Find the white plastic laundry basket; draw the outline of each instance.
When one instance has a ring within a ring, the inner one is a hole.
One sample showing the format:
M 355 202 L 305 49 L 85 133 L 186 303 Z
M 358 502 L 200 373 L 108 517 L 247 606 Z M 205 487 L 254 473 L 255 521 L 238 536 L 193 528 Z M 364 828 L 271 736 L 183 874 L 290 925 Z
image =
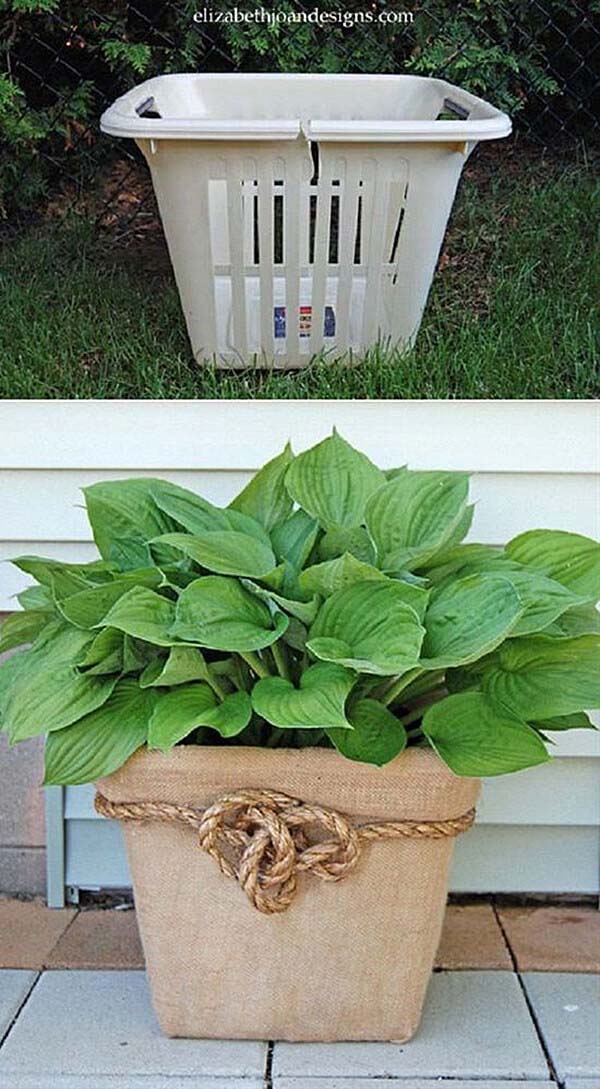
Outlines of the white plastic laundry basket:
M 361 353 L 378 340 L 409 345 L 418 331 L 461 170 L 477 141 L 507 136 L 511 128 L 509 117 L 480 99 L 439 79 L 380 75 L 178 74 L 153 78 L 119 98 L 100 118 L 103 132 L 136 139 L 149 164 L 194 354 L 199 362 L 212 359 L 227 366 L 269 365 L 299 368 L 322 349 Z

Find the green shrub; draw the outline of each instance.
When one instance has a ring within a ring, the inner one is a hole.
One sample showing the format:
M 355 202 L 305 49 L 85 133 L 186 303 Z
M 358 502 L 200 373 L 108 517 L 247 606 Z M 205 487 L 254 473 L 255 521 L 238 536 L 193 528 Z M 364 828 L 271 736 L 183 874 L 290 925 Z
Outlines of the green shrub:
M 335 434 L 295 458 L 289 446 L 265 466 L 225 510 L 167 481 L 143 478 L 95 484 L 85 490 L 88 517 L 102 559 L 78 566 L 24 555 L 13 562 L 38 582 L 18 596 L 23 609 L 3 623 L 0 651 L 32 644 L 0 666 L 0 723 L 13 743 L 46 733 L 46 783 L 82 783 L 112 772 L 141 746 L 167 751 L 177 743 L 334 747 L 347 758 L 383 766 L 409 745 L 431 746 L 457 775 L 497 775 L 548 761 L 547 742 L 554 731 L 591 726 L 584 709 L 600 703 L 600 618 L 594 604 L 600 595 L 600 544 L 576 534 L 539 530 L 523 533 L 503 548 L 462 543 L 472 519 L 466 473 L 383 471 Z

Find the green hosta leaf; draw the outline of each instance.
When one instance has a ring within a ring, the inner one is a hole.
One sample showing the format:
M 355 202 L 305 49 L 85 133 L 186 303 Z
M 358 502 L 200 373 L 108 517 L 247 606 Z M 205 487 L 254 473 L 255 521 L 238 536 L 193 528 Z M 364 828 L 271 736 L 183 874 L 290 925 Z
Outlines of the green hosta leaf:
M 263 466 L 235 499 L 231 502 L 230 507 L 257 520 L 268 532 L 290 516 L 293 504 L 284 482 L 287 470 L 294 458 L 289 442 L 282 452 Z
M 164 577 L 162 571 L 158 569 L 155 565 L 138 568 L 132 568 L 125 571 L 120 571 L 111 577 L 111 581 L 118 581 L 131 587 L 137 585 L 144 586 L 151 589 L 159 589 L 164 583 Z
M 263 527 L 254 519 L 239 511 L 221 509 L 188 490 L 164 481 L 153 481 L 151 491 L 152 497 L 158 508 L 176 522 L 171 528 L 174 532 L 182 527 L 192 534 L 201 535 L 210 532 L 233 530 L 247 534 L 269 544 L 269 538 Z
M 151 544 L 166 544 L 179 550 L 206 569 L 220 574 L 253 577 L 261 577 L 269 573 L 276 565 L 276 558 L 270 547 L 254 537 L 232 530 L 206 532 L 201 536 L 179 533 L 166 535 Z
M 148 740 L 149 747 L 166 751 L 200 726 L 209 726 L 225 738 L 237 736 L 247 725 L 251 716 L 250 698 L 246 692 L 238 692 L 226 697 L 222 703 L 218 703 L 212 690 L 206 684 L 191 684 L 176 688 L 172 691 L 161 696 L 151 719 Z
M 268 607 L 255 596 L 243 588 L 235 579 L 217 575 L 199 578 L 183 591 L 177 604 L 176 619 L 172 629 L 175 636 L 213 649 L 233 652 L 258 650 L 272 644 L 286 629 L 289 619 L 280 612 L 273 618 Z
M 299 620 L 304 624 L 309 625 L 313 622 L 317 614 L 320 603 L 320 599 L 316 597 L 309 601 L 299 601 L 285 597 L 275 592 L 256 585 L 248 579 L 242 579 L 242 585 L 268 605 L 278 606 L 285 612 Z
M 115 628 L 133 637 L 144 640 L 158 646 L 170 646 L 180 641 L 170 631 L 175 619 L 175 607 L 172 602 L 151 590 L 141 587 L 135 587 L 127 591 L 107 613 L 98 626 Z
M 300 594 L 298 584 L 298 572 L 288 561 L 284 561 L 265 575 L 261 577 L 260 582 L 266 589 L 283 594 L 292 600 L 299 600 L 304 596 Z
M 114 628 L 106 628 L 99 632 L 88 645 L 83 654 L 74 661 L 80 671 L 93 675 L 100 674 L 121 673 L 123 666 L 124 634 Z
M 117 677 L 90 677 L 78 673 L 71 664 L 43 666 L 31 676 L 31 671 L 24 668 L 20 670 L 6 704 L 4 715 L 4 727 L 8 732 L 11 743 L 65 728 L 105 703 L 115 686 Z
M 160 567 L 160 572 L 162 576 L 161 587 L 169 587 L 177 592 L 185 588 L 198 577 L 198 571 L 194 570 L 192 562 L 185 558 L 177 564 L 166 564 Z
M 299 572 L 306 563 L 315 544 L 319 531 L 319 524 L 302 509 L 298 509 L 283 522 L 273 528 L 271 535 L 272 545 L 278 562 L 286 562 Z
M 228 528 L 233 531 L 241 533 L 258 540 L 270 547 L 270 536 L 259 522 L 245 514 L 239 511 L 232 509 L 228 509 L 224 511 L 228 522 Z
M 289 589 L 294 593 L 297 588 L 297 579 L 296 574 L 288 564 L 281 563 L 259 579 L 266 589 L 276 592 L 285 592 Z M 243 577 L 239 579 L 243 584 L 246 580 Z
M 25 684 L 35 685 L 37 676 L 41 670 L 55 668 L 76 662 L 90 642 L 90 633 L 79 630 L 66 623 L 62 618 L 54 617 L 39 633 L 31 647 L 17 655 L 21 662 L 20 672 Z
M 447 669 L 445 673 L 445 683 L 450 692 L 461 691 L 474 688 L 480 690 L 484 676 L 497 665 L 499 658 L 499 649 L 492 652 L 473 662 L 461 667 Z
M 326 733 L 338 751 L 344 756 L 352 760 L 382 766 L 388 763 L 403 751 L 408 740 L 403 724 L 385 707 L 373 699 L 363 699 L 354 704 L 348 715 L 353 730 L 328 729 Z
M 23 610 L 48 610 L 54 608 L 54 600 L 47 586 L 39 585 L 34 585 L 28 587 L 15 596 Z
M 57 606 L 61 614 L 72 624 L 83 629 L 92 629 L 99 625 L 112 607 L 127 593 L 132 589 L 132 581 L 128 579 L 117 579 L 103 585 L 83 590 L 57 602 Z
M 318 594 L 323 597 L 328 597 L 337 590 L 354 583 L 370 579 L 385 581 L 388 577 L 371 565 L 358 560 L 350 553 L 345 553 L 338 558 L 314 565 L 301 572 L 298 579 L 299 588 L 306 595 Z
M 561 731 L 582 728 L 596 730 L 597 728 L 591 721 L 585 712 L 576 712 L 576 713 L 539 720 L 531 724 L 539 730 L 548 731 Z
M 323 605 L 309 633 L 308 649 L 315 657 L 349 667 L 358 671 L 386 676 L 404 672 L 416 666 L 424 632 L 416 613 L 405 601 L 405 586 L 393 581 L 382 583 L 370 579 L 335 592 Z
M 160 653 L 160 648 L 149 643 L 126 634 L 124 634 L 123 643 L 123 665 L 122 670 L 124 674 L 134 673 L 138 674 L 145 668 L 148 663 L 156 658 Z
M 455 473 L 408 471 L 390 481 L 373 496 L 367 504 L 366 521 L 368 529 L 377 551 L 378 566 L 387 571 L 394 571 L 405 568 L 409 570 L 427 561 L 451 536 L 464 519 L 468 492 L 468 474 Z
M 345 701 L 355 681 L 355 674 L 340 666 L 328 663 L 317 663 L 303 673 L 299 688 L 281 677 L 270 677 L 258 681 L 252 692 L 252 705 L 258 715 L 279 728 L 323 729 L 327 727 L 350 728 L 344 710 Z
M 199 534 L 219 530 L 227 530 L 231 528 L 226 512 L 188 490 L 166 481 L 152 480 L 150 493 L 157 507 L 172 520 L 192 534 Z M 176 531 L 177 526 L 171 528 Z
M 510 559 L 505 553 L 491 549 L 483 551 L 483 546 L 472 546 L 476 551 L 469 552 L 470 546 L 464 546 L 463 558 L 465 562 L 460 565 L 456 561 L 453 570 L 451 564 L 446 565 L 446 577 L 440 582 L 439 576 L 436 580 L 441 586 L 450 584 L 456 579 L 476 574 L 501 576 L 509 581 L 517 592 L 522 604 L 522 614 L 511 631 L 512 636 L 531 634 L 539 631 L 551 623 L 567 609 L 580 603 L 582 599 L 560 583 Z M 460 557 L 459 549 L 454 552 Z M 435 570 L 430 573 L 435 577 Z
M 434 669 L 463 665 L 479 658 L 493 650 L 507 637 L 523 610 L 519 597 L 509 581 L 503 578 L 483 575 L 471 575 L 434 591 L 425 616 L 426 633 L 422 648 L 422 664 L 425 668 Z
M 517 592 L 524 608 L 522 614 L 510 635 L 519 636 L 531 634 L 544 628 L 572 606 L 581 600 L 568 589 L 556 581 L 523 567 L 517 568 L 509 567 L 503 575 L 509 580 Z
M 85 564 L 65 563 L 52 559 L 26 555 L 22 555 L 11 560 L 12 564 L 35 579 L 40 584 L 50 587 L 53 579 L 59 572 L 71 573 L 92 582 L 101 582 L 111 578 L 112 565 L 104 561 L 95 561 Z
M 495 571 L 499 560 L 505 563 L 507 559 L 502 549 L 493 546 L 474 543 L 456 545 L 451 548 L 445 548 L 435 554 L 432 559 L 423 565 L 423 570 L 429 581 L 435 585 L 441 584 L 451 576 L 455 576 L 478 572 Z
M 562 531 L 542 530 L 534 530 L 520 534 L 506 545 L 506 552 L 509 557 L 518 562 L 534 569 L 562 584 L 578 595 L 592 601 L 600 600 L 600 543 L 581 535 Z
M 543 763 L 550 759 L 542 740 L 534 730 L 505 706 L 480 692 L 465 692 L 452 695 L 430 706 L 423 718 L 422 729 L 441 758 L 455 774 L 462 776 L 493 776 L 517 771 Z
M 470 531 L 472 525 L 475 508 L 474 504 L 467 505 L 460 519 L 449 534 L 444 538 L 443 547 L 444 550 L 458 546 Z
M 484 676 L 483 687 L 488 694 L 512 709 L 517 714 L 528 721 L 564 715 L 600 706 L 600 639 L 596 636 L 584 636 L 569 640 L 550 640 L 541 636 L 532 636 L 509 641 L 499 649 L 497 665 L 493 665 Z
M 7 704 L 18 677 L 25 666 L 28 656 L 28 652 L 24 651 L 20 651 L 11 655 L 0 663 L 0 730 L 4 731 L 6 724 L 5 717 Z
M 583 635 L 600 635 L 600 614 L 594 604 L 572 607 L 564 612 L 551 624 L 541 630 L 539 634 L 545 637 L 558 639 L 573 638 Z
M 287 490 L 294 500 L 310 515 L 316 518 L 325 529 L 340 527 L 352 528 L 360 525 L 363 520 L 366 503 L 371 494 L 385 483 L 385 476 L 366 456 L 356 450 L 334 431 L 333 435 L 296 457 L 289 467 L 285 479 Z
M 126 589 L 136 585 L 145 586 L 152 589 L 157 589 L 162 585 L 164 580 L 162 572 L 156 566 L 143 566 L 145 567 L 130 568 L 110 574 L 103 572 L 101 582 L 97 579 L 93 580 L 71 571 L 58 571 L 53 574 L 51 580 L 53 599 L 60 602 L 86 591 L 96 593 L 96 599 L 101 600 L 100 592 L 105 590 L 110 593 L 110 588 L 118 585 Z
M 57 733 L 50 734 L 46 743 L 44 784 L 81 784 L 93 781 L 116 770 L 146 741 L 149 722 L 157 697 L 154 693 L 141 691 L 136 680 L 124 679 L 118 683 L 104 705 Z
M 53 617 L 53 611 L 29 610 L 13 613 L 5 619 L 0 628 L 0 653 L 33 642 Z
M 65 622 L 62 617 L 55 616 L 41 631 L 27 654 L 28 661 L 36 666 L 55 664 L 76 660 L 83 650 L 91 641 L 92 637 L 91 633 L 80 630 Z
M 298 581 L 300 591 L 317 593 L 324 598 L 340 589 L 360 582 L 371 581 L 390 583 L 391 579 L 371 565 L 362 562 L 346 552 L 343 556 L 308 568 L 300 574 Z M 421 621 L 423 620 L 430 592 L 417 585 L 398 579 L 393 582 L 399 588 L 396 592 L 398 596 L 402 595 L 403 600 L 414 609 Z
M 306 653 L 307 630 L 306 626 L 301 623 L 297 618 L 292 617 L 285 632 L 282 637 L 284 643 L 285 643 L 302 654 Z
M 71 571 L 59 569 L 52 574 L 50 583 L 52 599 L 55 602 L 88 589 L 95 589 L 100 587 L 105 583 L 94 583 L 82 576 Z M 110 577 L 105 582 L 111 582 Z
M 139 683 L 141 688 L 158 686 L 167 687 L 176 686 L 198 680 L 206 680 L 209 670 L 206 662 L 202 654 L 197 648 L 184 646 L 172 646 L 166 659 L 156 659 L 148 664 L 139 679 Z
M 325 533 L 319 542 L 318 555 L 320 561 L 325 562 L 340 557 L 346 553 L 350 554 L 360 561 L 371 565 L 375 563 L 375 548 L 365 528 L 360 526 L 352 528 L 334 528 Z
M 424 620 L 430 597 L 430 590 L 407 581 L 399 577 L 393 579 L 395 586 L 399 587 L 399 595 L 415 612 L 420 622 L 424 624 Z
M 121 573 L 147 566 L 152 563 L 153 558 L 147 540 L 141 537 L 120 538 L 113 541 L 110 545 L 110 557 Z M 161 558 L 157 561 L 161 563 Z
M 123 561 L 123 542 L 128 541 L 130 546 L 139 545 L 139 555 L 130 554 L 126 567 L 137 567 L 146 565 L 144 544 L 150 539 L 177 529 L 175 522 L 155 504 L 152 493 L 154 487 L 161 482 L 148 477 L 96 483 L 84 489 L 87 511 L 96 544 L 103 559 L 115 559 L 118 554 Z
M 404 570 L 399 570 L 388 576 L 398 580 L 399 581 L 429 591 L 431 586 L 430 580 L 426 577 Z

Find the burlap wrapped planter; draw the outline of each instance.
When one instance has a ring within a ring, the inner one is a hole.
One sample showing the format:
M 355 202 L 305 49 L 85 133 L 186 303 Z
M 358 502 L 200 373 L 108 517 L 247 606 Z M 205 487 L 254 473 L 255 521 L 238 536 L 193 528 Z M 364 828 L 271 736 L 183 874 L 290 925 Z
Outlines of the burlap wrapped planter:
M 455 777 L 431 751 L 411 749 L 383 769 L 351 762 L 332 751 L 182 746 L 167 755 L 142 750 L 97 787 L 115 813 L 117 803 L 169 803 L 176 806 L 205 808 L 224 796 L 242 789 L 276 791 L 346 816 L 354 826 L 374 822 L 457 822 L 439 835 L 405 833 L 360 843 L 355 867 L 340 881 L 319 880 L 316 872 L 299 872 L 295 895 L 286 910 L 265 914 L 255 908 L 239 883 L 225 876 L 213 858 L 199 847 L 198 833 L 175 818 L 150 819 L 124 820 L 123 825 L 154 1006 L 163 1031 L 170 1036 L 321 1041 L 348 1040 L 408 1040 L 416 1030 L 439 939 L 446 900 L 447 874 L 456 832 L 467 826 L 480 789 L 478 780 Z

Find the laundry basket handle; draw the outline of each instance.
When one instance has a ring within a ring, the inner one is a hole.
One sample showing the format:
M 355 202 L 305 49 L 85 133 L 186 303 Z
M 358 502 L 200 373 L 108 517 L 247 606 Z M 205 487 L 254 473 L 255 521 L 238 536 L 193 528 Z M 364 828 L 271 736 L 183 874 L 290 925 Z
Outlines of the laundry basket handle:
M 466 120 L 470 116 L 471 110 L 466 107 L 461 105 L 452 99 L 447 97 L 443 100 L 443 109 L 454 114 L 461 120 Z
M 140 117 L 147 113 L 147 111 L 153 110 L 155 105 L 155 100 L 153 96 L 149 96 L 140 103 L 135 107 L 135 113 Z

